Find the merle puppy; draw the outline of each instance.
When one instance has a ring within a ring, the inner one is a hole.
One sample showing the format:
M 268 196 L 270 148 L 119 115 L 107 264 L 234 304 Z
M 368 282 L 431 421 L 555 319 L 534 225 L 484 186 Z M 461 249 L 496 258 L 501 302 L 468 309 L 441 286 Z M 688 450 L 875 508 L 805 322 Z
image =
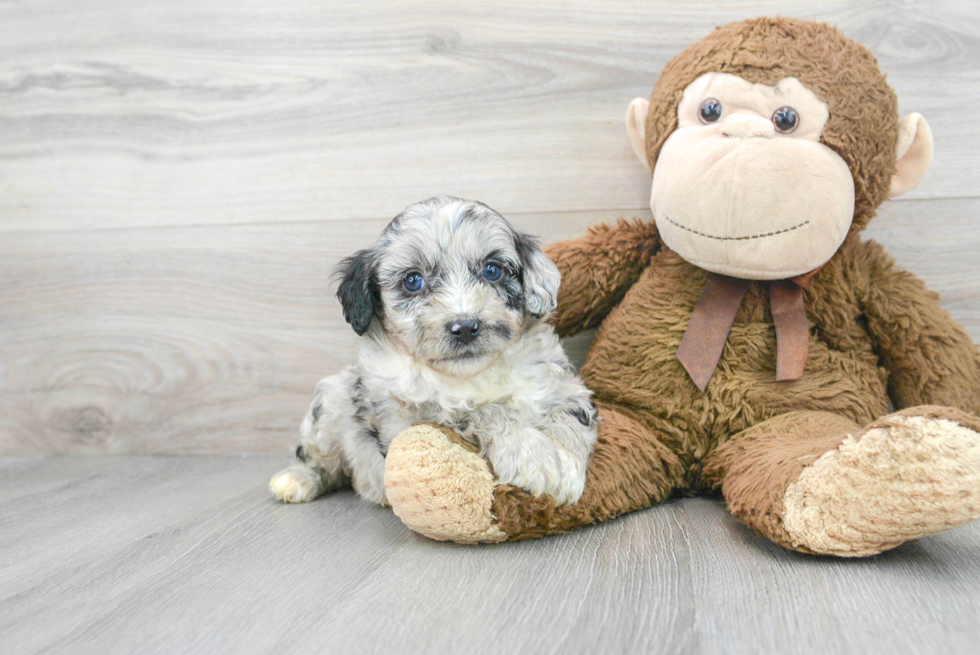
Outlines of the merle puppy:
M 309 412 L 302 422 L 296 463 L 272 477 L 269 490 L 286 502 L 306 502 L 325 492 L 350 485 L 364 498 L 385 505 L 385 454 L 392 439 L 417 421 L 448 426 L 479 447 L 501 482 L 521 487 L 536 495 L 548 494 L 562 503 L 575 503 L 583 492 L 587 463 L 596 439 L 597 417 L 589 392 L 574 371 L 546 317 L 555 306 L 561 274 L 533 239 L 515 230 L 503 217 L 482 203 L 439 196 L 410 206 L 394 219 L 371 247 L 360 251 L 340 263 L 338 296 L 346 319 L 363 339 L 358 364 L 319 382 Z

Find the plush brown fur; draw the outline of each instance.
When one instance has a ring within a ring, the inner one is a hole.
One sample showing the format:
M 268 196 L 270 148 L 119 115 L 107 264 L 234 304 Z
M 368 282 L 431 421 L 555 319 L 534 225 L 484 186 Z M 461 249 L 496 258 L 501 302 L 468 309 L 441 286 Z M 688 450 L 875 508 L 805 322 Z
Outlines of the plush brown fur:
M 580 239 L 555 244 L 546 251 L 563 274 L 555 322 L 562 336 L 600 326 L 581 373 L 596 398 L 602 422 L 584 493 L 578 505 L 556 508 L 554 502 L 505 485 L 496 488 L 491 513 L 508 539 L 523 539 L 569 530 L 656 503 L 671 495 L 721 490 L 734 514 L 752 529 L 786 547 L 807 552 L 866 555 L 898 544 L 894 539 L 835 550 L 806 543 L 807 534 L 790 535 L 784 523 L 784 494 L 809 466 L 850 438 L 895 419 L 886 417 L 891 402 L 904 415 L 947 420 L 976 431 L 980 412 L 980 352 L 919 279 L 902 269 L 874 242 L 861 242 L 859 235 L 887 194 L 896 162 L 897 109 L 895 97 L 869 51 L 826 25 L 787 19 L 761 19 L 725 26 L 683 52 L 667 65 L 653 92 L 646 128 L 648 160 L 655 165 L 660 147 L 676 126 L 676 109 L 684 88 L 705 71 L 721 71 L 769 85 L 794 75 L 829 104 L 830 116 L 821 139 L 848 163 L 856 188 L 855 220 L 846 241 L 804 292 L 809 331 L 809 354 L 802 378 L 788 382 L 775 381 L 776 341 L 766 283 L 751 282 L 706 392 L 699 391 L 675 356 L 708 274 L 661 245 L 655 225 L 635 221 L 595 227 Z M 980 470 L 980 459 L 957 463 L 967 481 Z M 968 488 L 962 494 L 980 499 L 980 489 Z M 922 526 L 905 534 L 928 534 L 930 526 Z
M 804 469 L 825 453 L 839 446 L 847 434 L 857 434 L 861 428 L 854 422 L 829 412 L 798 411 L 779 415 L 747 429 L 716 450 L 706 462 L 704 473 L 713 486 L 722 489 L 730 510 L 749 527 L 787 548 L 792 548 L 792 541 L 779 520 L 783 513 L 783 497 L 789 485 L 797 479 Z
M 775 382 L 775 336 L 765 283 L 751 283 L 711 383 L 703 394 L 696 388 L 674 355 L 707 274 L 668 250 L 659 250 L 645 270 L 636 270 L 639 258 L 626 260 L 616 274 L 617 288 L 637 279 L 600 327 L 581 374 L 596 395 L 603 420 L 583 499 L 574 507 L 555 509 L 553 502 L 507 486 L 498 487 L 491 512 L 510 539 L 531 538 L 576 528 L 661 501 L 671 494 L 721 490 L 734 514 L 759 533 L 789 548 L 791 543 L 779 527 L 781 495 L 809 463 L 888 412 L 889 398 L 900 408 L 938 403 L 980 414 L 980 352 L 919 280 L 898 268 L 878 244 L 850 239 L 814 280 L 805 297 L 811 331 L 810 352 L 804 377 L 794 382 Z M 553 245 L 547 252 L 579 293 L 598 294 L 599 282 L 579 273 L 593 267 L 611 227 L 591 231 L 583 239 Z M 590 313 L 573 294 L 559 297 L 560 326 L 566 334 L 590 325 Z M 634 223 L 620 222 L 616 239 L 639 249 L 648 245 L 650 236 Z M 654 468 L 639 452 L 652 449 L 662 455 Z M 622 411 L 636 419 L 627 431 L 622 428 Z M 936 414 L 913 408 L 910 413 L 931 417 Z M 977 420 L 957 415 L 968 428 Z

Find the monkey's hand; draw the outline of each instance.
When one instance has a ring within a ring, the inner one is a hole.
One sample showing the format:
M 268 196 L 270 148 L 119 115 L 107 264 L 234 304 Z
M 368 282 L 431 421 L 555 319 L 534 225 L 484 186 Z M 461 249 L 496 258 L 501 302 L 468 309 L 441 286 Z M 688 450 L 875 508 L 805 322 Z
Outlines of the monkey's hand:
M 929 290 L 919 278 L 897 266 L 877 242 L 862 243 L 868 263 L 862 305 L 870 332 L 884 366 L 889 372 L 889 392 L 897 410 L 920 405 L 943 405 L 980 415 L 980 351 L 963 328 L 940 306 L 938 294 Z
M 654 222 L 619 219 L 615 225 L 605 224 L 590 227 L 586 235 L 577 239 L 552 244 L 545 248 L 545 254 L 554 261 L 561 273 L 561 281 L 554 321 L 556 330 L 560 336 L 568 336 L 596 326 L 619 302 L 649 264 L 653 255 L 660 249 L 659 233 Z

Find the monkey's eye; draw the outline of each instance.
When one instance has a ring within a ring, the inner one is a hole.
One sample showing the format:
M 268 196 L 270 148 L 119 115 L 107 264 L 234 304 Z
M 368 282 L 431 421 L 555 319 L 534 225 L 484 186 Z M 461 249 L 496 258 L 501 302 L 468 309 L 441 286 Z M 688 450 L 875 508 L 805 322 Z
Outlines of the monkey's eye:
M 777 131 L 784 134 L 792 132 L 799 126 L 799 117 L 797 111 L 791 107 L 785 106 L 776 110 L 772 116 L 772 121 Z
M 711 98 L 704 101 L 700 106 L 699 115 L 701 122 L 707 124 L 717 122 L 721 117 L 723 109 L 721 103 L 717 99 Z
M 416 293 L 422 290 L 425 285 L 425 280 L 422 275 L 417 272 L 412 272 L 405 277 L 403 283 L 405 289 L 412 293 Z
M 483 273 L 485 278 L 490 281 L 496 281 L 500 279 L 502 275 L 502 269 L 497 264 L 491 263 L 487 263 L 484 267 Z

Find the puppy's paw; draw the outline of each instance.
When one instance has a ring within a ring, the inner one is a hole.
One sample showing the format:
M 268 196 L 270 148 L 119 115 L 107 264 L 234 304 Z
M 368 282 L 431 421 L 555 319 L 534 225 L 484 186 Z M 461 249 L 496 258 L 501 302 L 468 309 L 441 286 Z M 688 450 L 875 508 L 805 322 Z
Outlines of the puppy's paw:
M 586 474 L 587 460 L 583 461 L 578 457 L 564 450 L 558 449 L 561 466 L 561 479 L 559 487 L 559 493 L 555 495 L 560 504 L 574 504 L 581 498 L 586 482 Z
M 278 500 L 290 503 L 301 503 L 315 499 L 322 491 L 322 480 L 318 472 L 303 464 L 295 464 L 281 471 L 272 477 L 269 484 L 269 489 Z
M 585 463 L 579 463 L 574 455 L 558 447 L 539 431 L 528 428 L 518 439 L 503 443 L 499 440 L 490 447 L 488 457 L 500 483 L 520 487 L 536 496 L 548 495 L 555 498 L 559 504 L 572 504 L 580 498 L 585 484 Z
M 384 484 L 384 458 L 380 458 L 380 467 L 372 467 L 371 469 L 362 471 L 355 471 L 352 475 L 352 486 L 357 493 L 364 499 L 379 505 L 385 506 L 389 505 Z

